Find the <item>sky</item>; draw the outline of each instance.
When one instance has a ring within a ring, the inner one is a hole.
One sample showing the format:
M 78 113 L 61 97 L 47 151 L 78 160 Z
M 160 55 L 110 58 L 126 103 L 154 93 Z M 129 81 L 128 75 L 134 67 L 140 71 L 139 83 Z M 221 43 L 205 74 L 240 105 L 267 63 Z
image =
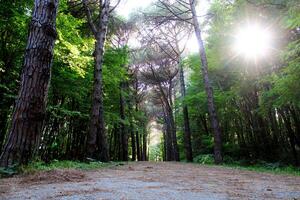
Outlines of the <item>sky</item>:
M 147 7 L 148 6 L 153 2 L 157 1 L 155 0 L 121 0 L 121 1 L 117 8 L 116 7 L 116 12 L 127 19 L 129 18 L 130 14 L 136 10 L 140 10 Z M 197 14 L 200 16 L 206 14 L 209 7 L 209 0 L 198 0 L 199 2 L 197 8 Z M 196 38 L 194 34 L 192 34 L 191 38 L 188 40 L 186 48 L 188 52 L 192 52 L 190 53 L 196 52 L 198 51 L 198 47 Z M 135 43 L 134 41 L 131 43 Z
M 136 10 L 147 7 L 148 6 L 153 2 L 155 1 L 153 0 L 121 0 L 120 6 L 119 4 L 116 10 L 118 14 L 126 18 L 128 18 L 130 14 L 131 13 L 135 10 Z

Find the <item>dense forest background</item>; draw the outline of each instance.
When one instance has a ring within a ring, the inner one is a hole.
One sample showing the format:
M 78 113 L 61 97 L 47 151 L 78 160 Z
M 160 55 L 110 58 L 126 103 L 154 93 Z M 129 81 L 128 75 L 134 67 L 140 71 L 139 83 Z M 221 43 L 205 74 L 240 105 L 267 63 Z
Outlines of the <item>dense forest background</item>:
M 97 135 L 97 142 L 91 141 L 91 113 L 96 108 L 94 102 L 97 74 L 95 65 L 97 61 L 97 43 L 102 31 L 94 32 L 91 22 L 99 26 L 99 30 L 105 30 L 103 21 L 106 7 L 104 3 L 99 11 L 98 1 L 73 1 L 60 0 L 56 20 L 57 33 L 51 70 L 51 76 L 45 112 L 41 117 L 44 121 L 36 142 L 24 150 L 15 143 L 16 147 L 14 151 L 17 157 L 29 157 L 12 163 L 26 163 L 36 159 L 48 162 L 55 160 L 80 160 L 93 159 L 122 161 L 169 160 L 183 160 L 201 162 L 215 158 L 215 162 L 237 163 L 246 165 L 264 162 L 298 166 L 300 162 L 300 8 L 299 0 L 238 0 L 234 1 L 212 0 L 206 15 L 198 17 L 203 35 L 208 66 L 209 82 L 203 81 L 203 54 L 189 52 L 184 49 L 184 40 L 194 34 L 194 25 L 189 12 L 182 12 L 189 4 L 184 1 L 162 1 L 155 2 L 145 9 L 132 14 L 127 20 L 114 11 L 110 13 L 104 45 L 103 66 L 98 72 L 102 73 L 103 83 L 100 82 L 103 109 L 100 113 L 104 120 L 103 135 Z M 19 101 L 18 97 L 25 54 L 26 42 L 28 42 L 28 28 L 31 23 L 33 1 L 0 0 L 0 151 L 4 160 L 5 144 L 10 142 L 9 135 L 15 122 L 13 115 L 15 106 Z M 232 53 L 233 35 L 235 28 L 250 22 L 261 22 L 273 33 L 272 48 L 267 55 L 251 59 Z M 149 144 L 151 133 L 148 124 L 154 121 L 157 129 L 161 131 L 160 142 L 155 145 Z M 217 128 L 211 116 L 209 93 L 207 82 L 213 90 L 213 100 L 216 112 Z M 33 134 L 29 134 L 25 140 L 35 141 Z M 132 38 L 137 41 L 138 45 L 131 45 Z M 101 156 L 106 146 L 108 152 Z

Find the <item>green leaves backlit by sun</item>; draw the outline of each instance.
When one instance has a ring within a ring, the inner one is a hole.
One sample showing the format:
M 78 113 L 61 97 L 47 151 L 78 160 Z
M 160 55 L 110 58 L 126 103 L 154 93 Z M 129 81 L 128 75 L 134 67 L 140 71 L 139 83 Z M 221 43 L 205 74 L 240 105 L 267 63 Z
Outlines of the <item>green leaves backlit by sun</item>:
M 235 37 L 234 50 L 236 54 L 245 56 L 247 58 L 252 59 L 256 59 L 260 57 L 266 56 L 268 52 L 271 48 L 271 34 L 268 29 L 266 29 L 257 25 L 249 25 L 240 29 L 239 30 L 234 37 Z

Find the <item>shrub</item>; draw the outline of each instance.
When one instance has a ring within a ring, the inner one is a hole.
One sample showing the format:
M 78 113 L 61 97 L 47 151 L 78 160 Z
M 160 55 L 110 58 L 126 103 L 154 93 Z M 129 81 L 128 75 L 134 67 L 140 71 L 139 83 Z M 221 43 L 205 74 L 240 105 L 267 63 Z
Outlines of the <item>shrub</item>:
M 194 162 L 202 164 L 213 164 L 214 162 L 214 156 L 211 154 L 202 154 L 200 155 L 199 155 L 194 158 Z

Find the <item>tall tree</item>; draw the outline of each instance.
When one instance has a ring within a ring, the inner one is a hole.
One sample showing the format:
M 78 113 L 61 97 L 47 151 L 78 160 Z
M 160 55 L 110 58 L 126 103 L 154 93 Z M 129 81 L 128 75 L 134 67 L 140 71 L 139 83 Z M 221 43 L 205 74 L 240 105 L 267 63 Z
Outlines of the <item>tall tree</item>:
M 125 76 L 120 85 L 120 119 L 121 117 L 119 128 L 120 126 L 121 149 L 121 153 L 120 158 L 124 161 L 128 161 L 128 147 L 129 131 L 131 136 L 132 144 L 132 159 L 135 159 L 135 139 L 134 132 L 132 129 L 132 122 L 130 115 L 132 114 L 131 110 L 132 108 L 130 99 L 126 93 L 129 93 L 129 80 Z M 125 49 L 128 43 L 129 37 L 134 27 L 132 21 L 125 21 L 121 19 L 115 18 L 112 20 L 114 27 L 111 29 L 113 33 L 110 39 L 111 43 L 114 47 L 119 48 Z M 120 67 L 125 69 L 128 75 L 129 73 L 129 67 L 127 67 L 125 61 Z M 129 121 L 131 127 L 128 127 L 125 121 Z M 126 107 L 128 108 L 128 112 L 126 112 Z
M 210 80 L 208 73 L 208 64 L 204 45 L 201 33 L 200 25 L 199 24 L 196 10 L 195 5 L 196 1 L 194 0 L 189 0 L 192 16 L 193 24 L 198 43 L 200 56 L 201 61 L 202 65 L 201 69 L 204 83 L 207 96 L 208 108 L 209 113 L 211 121 L 211 125 L 214 133 L 214 153 L 215 163 L 217 164 L 222 162 L 222 146 L 221 131 L 219 121 L 217 116 L 217 112 L 215 106 L 214 100 L 213 89 L 211 85 Z
M 214 101 L 213 89 L 211 85 L 208 73 L 208 64 L 204 44 L 202 39 L 200 26 L 198 21 L 198 17 L 195 6 L 196 4 L 196 0 L 178 0 L 174 1 L 166 0 L 159 0 L 157 6 L 163 10 L 161 11 L 165 13 L 159 17 L 164 21 L 172 20 L 175 21 L 183 21 L 190 24 L 194 27 L 196 37 L 198 42 L 200 58 L 202 64 L 201 68 L 203 79 L 205 85 L 205 89 L 207 96 L 207 105 L 211 121 L 211 125 L 214 133 L 214 153 L 215 163 L 222 163 L 222 148 L 221 131 L 217 114 Z
M 0 166 L 6 167 L 15 164 L 26 164 L 33 155 L 39 142 L 42 130 L 46 107 L 46 102 L 50 77 L 50 69 L 52 62 L 55 40 L 57 36 L 56 29 L 56 17 L 58 5 L 58 0 L 35 0 L 34 10 L 32 15 L 32 19 L 29 28 L 29 34 L 24 59 L 21 85 L 18 97 L 12 119 L 12 123 L 9 134 L 8 139 L 0 158 Z
M 4 141 L 6 135 L 9 122 L 9 117 L 11 113 L 11 109 L 15 101 L 15 97 L 18 92 L 19 84 L 20 73 L 20 69 L 22 64 L 23 55 L 23 51 L 26 45 L 27 29 L 27 22 L 31 21 L 27 13 L 29 8 L 33 7 L 30 2 L 31 1 L 2 1 L 0 9 L 0 48 L 1 46 L 0 55 L 0 123 L 0 155 Z
M 173 80 L 176 76 L 178 72 L 177 63 L 172 59 L 160 51 L 156 52 L 155 51 L 151 51 L 146 54 L 145 60 L 145 64 L 141 73 L 145 83 L 152 86 L 153 92 L 153 96 L 155 97 L 156 101 L 160 101 L 164 115 L 164 119 L 166 126 L 166 161 L 178 161 L 180 160 L 178 144 L 177 142 L 176 127 L 174 116 L 173 99 L 173 91 L 174 87 Z M 155 49 L 156 43 L 152 44 L 153 49 Z M 147 49 L 148 51 L 151 43 L 148 43 Z
M 92 109 L 89 135 L 88 139 L 87 144 L 88 155 L 92 157 L 98 158 L 103 161 L 109 161 L 109 153 L 106 132 L 104 122 L 103 92 L 103 83 L 102 72 L 103 62 L 104 48 L 107 32 L 110 15 L 111 13 L 116 7 L 111 8 L 110 0 L 97 0 L 96 3 L 99 9 L 98 11 L 99 13 L 97 25 L 95 25 L 92 18 L 92 14 L 89 7 L 87 0 L 82 0 L 85 9 L 88 22 L 93 33 L 96 41 L 95 46 L 94 57 L 95 61 L 94 72 L 94 86 L 92 100 Z
M 179 62 L 179 73 L 180 85 L 181 95 L 183 107 L 183 111 L 184 129 L 184 144 L 186 156 L 187 161 L 192 162 L 193 160 L 192 147 L 191 138 L 191 134 L 189 117 L 188 108 L 184 101 L 184 99 L 186 96 L 185 82 L 184 78 L 183 63 L 181 62 Z

